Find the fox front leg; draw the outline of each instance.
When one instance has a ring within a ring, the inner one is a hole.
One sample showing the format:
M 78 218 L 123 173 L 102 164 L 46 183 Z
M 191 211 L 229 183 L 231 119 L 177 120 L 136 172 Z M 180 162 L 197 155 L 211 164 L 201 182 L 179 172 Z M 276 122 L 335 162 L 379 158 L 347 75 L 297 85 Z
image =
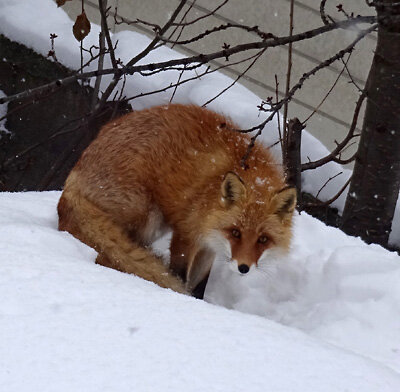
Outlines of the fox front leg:
M 215 255 L 211 250 L 200 248 L 175 232 L 173 235 L 170 248 L 171 254 L 170 268 L 186 283 L 186 289 L 190 292 L 197 298 L 203 298 L 204 292 L 208 278 Z
M 177 275 L 186 283 L 189 267 L 195 255 L 194 247 L 191 241 L 186 239 L 178 233 L 174 231 L 172 238 L 170 246 L 170 269 Z

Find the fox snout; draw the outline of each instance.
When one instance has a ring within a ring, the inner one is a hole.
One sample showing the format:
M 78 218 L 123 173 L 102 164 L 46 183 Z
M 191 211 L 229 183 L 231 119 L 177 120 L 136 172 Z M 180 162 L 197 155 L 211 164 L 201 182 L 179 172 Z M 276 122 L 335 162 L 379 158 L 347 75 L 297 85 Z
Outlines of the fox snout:
M 246 274 L 250 269 L 248 265 L 244 264 L 240 264 L 238 267 L 239 272 L 242 274 Z
M 238 273 L 241 275 L 245 275 L 249 273 L 253 265 L 257 267 L 258 262 L 256 261 L 245 260 L 232 257 L 232 258 L 227 259 L 230 265 L 230 269 L 234 272 Z

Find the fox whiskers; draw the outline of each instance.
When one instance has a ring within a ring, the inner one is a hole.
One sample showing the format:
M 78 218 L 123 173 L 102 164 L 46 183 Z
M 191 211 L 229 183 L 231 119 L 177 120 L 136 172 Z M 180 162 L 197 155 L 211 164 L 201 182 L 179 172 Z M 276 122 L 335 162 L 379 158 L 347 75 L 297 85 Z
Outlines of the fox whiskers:
M 271 262 L 262 262 L 258 264 L 255 270 L 260 273 L 269 278 L 272 278 L 274 275 L 276 271 L 275 261 Z

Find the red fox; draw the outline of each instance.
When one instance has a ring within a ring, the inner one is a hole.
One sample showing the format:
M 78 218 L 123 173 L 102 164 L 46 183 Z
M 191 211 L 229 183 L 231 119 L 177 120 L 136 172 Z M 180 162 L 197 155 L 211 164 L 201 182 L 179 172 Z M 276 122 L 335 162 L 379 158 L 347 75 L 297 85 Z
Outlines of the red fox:
M 277 250 L 287 250 L 290 242 L 293 211 L 296 204 L 296 190 L 286 186 L 279 166 L 266 148 L 256 142 L 248 161 L 248 167 L 243 168 L 240 163 L 247 150 L 250 140 L 249 136 L 235 131 L 237 127 L 221 115 L 201 107 L 172 104 L 130 113 L 105 125 L 97 137 L 84 152 L 68 177 L 58 206 L 59 230 L 65 230 L 98 252 L 97 263 L 125 272 L 134 274 L 167 288 L 201 297 L 214 259 L 216 255 L 237 266 L 239 273 L 246 274 L 252 266 L 267 258 Z M 149 249 L 150 245 L 169 230 L 173 231 L 170 249 L 171 256 L 169 268 Z

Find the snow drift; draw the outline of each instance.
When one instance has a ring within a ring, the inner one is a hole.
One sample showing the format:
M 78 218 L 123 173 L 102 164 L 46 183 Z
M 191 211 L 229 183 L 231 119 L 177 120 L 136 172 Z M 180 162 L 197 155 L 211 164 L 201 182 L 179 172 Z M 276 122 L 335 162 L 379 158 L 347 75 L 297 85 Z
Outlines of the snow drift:
M 57 391 L 205 391 L 318 391 L 331 392 L 346 391 L 397 392 L 400 387 L 400 374 L 381 363 L 333 346 L 293 328 L 289 328 L 261 317 L 249 315 L 226 309 L 160 288 L 139 278 L 99 266 L 94 264 L 95 252 L 68 234 L 57 230 L 56 205 L 60 192 L 0 194 L 0 352 L 0 389 L 8 392 Z M 307 302 L 320 295 L 316 281 L 310 281 L 309 294 L 302 299 Z M 335 270 L 332 274 L 354 276 L 353 266 Z M 367 295 L 353 288 L 353 298 L 347 298 L 348 304 Z M 380 336 L 376 330 L 364 343 L 371 346 Z M 330 318 L 322 310 L 319 316 L 322 325 Z M 346 325 L 337 325 L 342 333 L 346 333 Z M 307 223 L 316 221 L 302 215 Z M 363 271 L 371 270 L 371 261 Z M 386 320 L 377 313 L 383 325 Z M 365 331 L 372 327 L 365 325 Z

